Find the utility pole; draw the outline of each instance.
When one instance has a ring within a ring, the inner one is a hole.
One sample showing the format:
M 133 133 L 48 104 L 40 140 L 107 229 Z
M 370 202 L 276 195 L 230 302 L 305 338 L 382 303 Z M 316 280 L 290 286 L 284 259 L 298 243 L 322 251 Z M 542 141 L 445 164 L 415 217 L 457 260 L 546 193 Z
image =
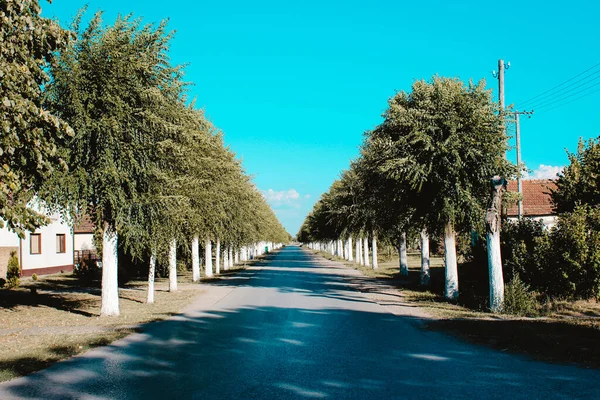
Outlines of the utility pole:
M 521 170 L 522 172 L 521 161 L 521 156 L 520 133 L 520 115 L 522 114 L 530 116 L 534 113 L 533 109 L 532 111 L 514 111 L 516 126 L 516 162 L 518 170 L 517 181 L 518 188 L 518 192 L 520 197 L 518 201 L 518 219 L 521 220 L 523 215 L 523 203 L 522 198 L 523 194 L 522 187 Z
M 506 128 L 504 118 L 505 102 L 504 79 L 504 71 L 510 68 L 510 62 L 505 62 L 500 58 L 498 61 L 498 71 L 494 70 L 492 74 L 494 78 L 498 78 L 499 84 L 499 89 L 498 93 L 500 110 L 500 114 L 503 120 L 503 131 L 506 136 Z M 506 159 L 506 152 L 504 156 Z

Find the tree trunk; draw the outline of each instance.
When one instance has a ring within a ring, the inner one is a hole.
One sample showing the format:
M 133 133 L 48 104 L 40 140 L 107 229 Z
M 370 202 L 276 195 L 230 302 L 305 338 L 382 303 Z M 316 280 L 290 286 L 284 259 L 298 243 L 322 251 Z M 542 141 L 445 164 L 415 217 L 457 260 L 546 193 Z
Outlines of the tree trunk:
M 367 268 L 368 267 L 370 266 L 369 257 L 368 238 L 368 236 L 365 236 L 363 239 L 363 245 L 364 249 L 363 250 L 364 264 Z
M 210 240 L 211 239 L 206 239 L 205 248 L 205 273 L 207 277 L 211 277 L 213 276 L 212 255 L 212 244 Z
M 378 267 L 378 261 L 377 256 L 378 258 L 377 251 L 377 239 L 376 234 L 377 233 L 373 232 L 372 243 L 372 257 L 373 269 L 377 269 Z
M 234 262 L 233 247 L 230 245 L 228 248 L 229 259 L 227 260 L 229 261 L 228 265 L 228 269 L 229 269 L 233 268 Z
M 193 282 L 198 282 L 200 279 L 200 268 L 199 245 L 199 241 L 198 236 L 194 236 L 192 242 L 192 274 Z
M 156 255 L 153 249 L 150 259 L 149 265 L 148 284 L 147 300 L 147 304 L 154 304 L 155 286 L 155 281 L 156 259 Z
M 491 205 L 486 214 L 486 226 L 487 234 L 486 238 L 488 255 L 489 281 L 490 293 L 490 310 L 496 313 L 502 311 L 504 299 L 504 285 L 500 245 L 500 216 L 502 192 L 505 188 L 506 182 L 503 178 L 496 176 L 492 180 L 492 194 Z
M 361 242 L 361 238 L 359 237 L 357 237 L 355 244 L 356 257 L 356 261 L 358 264 L 362 264 Z
M 227 247 L 224 247 L 223 258 L 223 264 L 224 270 L 228 270 L 229 268 L 229 255 Z
M 406 238 L 406 234 L 404 231 L 401 235 L 399 247 L 400 272 L 401 277 L 402 276 L 408 276 L 409 271 L 408 269 L 407 246 Z
M 169 253 L 169 291 L 172 292 L 177 291 L 177 269 L 176 246 L 176 240 L 174 239 L 170 242 Z
M 426 230 L 422 230 L 420 234 L 421 238 L 421 263 L 420 282 L 422 286 L 428 286 L 430 281 L 430 259 L 429 242 L 429 238 L 428 234 Z
M 445 297 L 450 300 L 457 300 L 459 296 L 459 288 L 457 264 L 456 247 L 455 236 L 456 236 L 453 225 L 449 220 L 445 227 L 444 238 L 445 278 Z
M 352 262 L 353 260 L 353 247 L 352 238 L 351 235 L 348 239 L 348 261 Z
M 234 263 L 235 265 L 239 265 L 240 263 L 240 249 L 238 248 L 236 248 L 235 252 L 235 256 Z
M 220 273 L 221 257 L 221 247 L 220 240 L 218 237 L 216 241 L 215 256 L 215 273 L 218 274 Z
M 120 314 L 119 309 L 118 277 L 118 256 L 117 247 L 118 237 L 114 228 L 110 226 L 108 222 L 104 222 L 103 242 L 102 253 L 102 279 L 101 302 L 101 316 L 117 316 Z

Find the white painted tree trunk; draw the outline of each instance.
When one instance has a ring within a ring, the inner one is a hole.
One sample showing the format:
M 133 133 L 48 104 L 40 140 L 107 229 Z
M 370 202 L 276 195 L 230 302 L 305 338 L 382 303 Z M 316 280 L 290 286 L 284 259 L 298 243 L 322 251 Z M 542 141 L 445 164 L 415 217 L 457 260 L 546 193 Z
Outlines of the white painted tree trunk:
M 400 274 L 402 276 L 408 276 L 409 271 L 408 267 L 407 248 L 406 233 L 402 233 L 401 235 L 399 247 Z
M 357 237 L 355 244 L 356 258 L 356 262 L 360 264 L 362 264 L 361 249 L 361 238 L 359 237 Z
M 487 232 L 486 239 L 488 254 L 489 282 L 490 292 L 490 310 L 496 313 L 502 311 L 504 299 L 504 285 L 500 245 L 500 217 L 502 192 L 505 188 L 506 181 L 498 176 L 495 176 L 492 180 L 492 194 L 491 205 L 486 214 L 486 228 Z
M 455 233 L 453 223 L 449 222 L 446 225 L 444 235 L 445 274 L 445 297 L 450 300 L 457 300 L 459 296 L 459 288 L 456 250 Z
M 118 253 L 117 248 L 118 236 L 114 229 L 105 221 L 103 232 L 102 270 L 101 314 L 101 316 L 117 316 L 120 314 L 119 309 L 118 277 Z
M 373 233 L 372 242 L 372 257 L 373 269 L 377 269 L 378 268 L 377 242 L 376 233 Z
M 363 247 L 364 264 L 367 268 L 368 267 L 370 266 L 369 255 L 368 240 L 368 236 L 365 236 L 363 239 Z
M 504 300 L 504 285 L 501 256 L 500 247 L 500 235 L 498 231 L 494 232 L 488 232 L 486 239 L 488 251 L 489 282 L 490 286 L 490 310 L 495 313 L 502 311 L 502 308 Z
M 148 283 L 147 304 L 153 304 L 155 295 L 155 280 L 156 260 L 156 256 L 154 251 L 152 251 L 149 264 Z
M 240 263 L 240 251 L 241 250 L 237 249 L 235 251 L 235 257 L 234 261 L 235 265 L 239 265 Z
M 348 261 L 352 262 L 353 260 L 353 247 L 352 238 L 351 235 L 348 239 Z
M 193 282 L 198 282 L 200 279 L 200 268 L 199 245 L 199 240 L 198 236 L 194 236 L 192 240 L 192 276 Z
M 220 239 L 218 238 L 216 239 L 215 256 L 215 273 L 218 274 L 220 273 L 221 257 L 221 248 Z
M 229 258 L 228 259 L 229 263 L 228 264 L 228 269 L 233 268 L 234 262 L 233 247 L 231 246 L 229 246 L 228 249 Z
M 428 233 L 424 230 L 420 232 L 421 242 L 421 263 L 420 282 L 423 287 L 429 285 L 430 279 L 430 261 L 429 238 Z
M 174 239 L 170 242 L 169 251 L 169 291 L 172 292 L 177 291 L 177 270 L 176 247 L 176 240 Z
M 210 240 L 211 239 L 207 239 L 205 245 L 205 273 L 207 277 L 211 277 L 213 276 L 212 255 L 212 244 Z
M 223 257 L 223 264 L 224 270 L 228 270 L 229 268 L 229 253 L 226 246 L 225 248 L 224 246 Z

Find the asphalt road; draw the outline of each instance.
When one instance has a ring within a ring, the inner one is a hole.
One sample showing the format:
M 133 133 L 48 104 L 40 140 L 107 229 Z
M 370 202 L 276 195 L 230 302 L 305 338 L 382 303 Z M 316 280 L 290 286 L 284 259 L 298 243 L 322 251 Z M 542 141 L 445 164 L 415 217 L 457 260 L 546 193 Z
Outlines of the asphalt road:
M 262 265 L 240 273 L 236 277 L 211 284 L 207 296 L 203 296 L 184 314 L 167 321 L 148 325 L 142 333 L 132 335 L 109 346 L 93 350 L 39 372 L 0 385 L 0 398 L 81 399 L 309 399 L 316 398 L 345 399 L 540 399 L 571 398 L 600 399 L 600 371 L 561 365 L 547 364 L 465 343 L 446 335 L 421 329 L 415 313 L 391 312 L 389 307 L 373 302 L 368 295 L 358 290 L 360 278 L 357 272 L 312 256 L 297 247 L 291 246 L 272 256 Z

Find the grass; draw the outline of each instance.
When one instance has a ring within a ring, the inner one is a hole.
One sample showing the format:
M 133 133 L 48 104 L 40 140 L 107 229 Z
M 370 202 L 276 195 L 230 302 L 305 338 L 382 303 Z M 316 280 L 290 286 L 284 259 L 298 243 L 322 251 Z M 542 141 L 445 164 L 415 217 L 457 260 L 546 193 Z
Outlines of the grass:
M 42 369 L 58 361 L 86 351 L 91 348 L 105 345 L 139 330 L 141 325 L 149 322 L 163 320 L 179 312 L 203 292 L 203 286 L 192 283 L 190 271 L 179 275 L 178 292 L 168 292 L 168 279 L 156 279 L 155 304 L 146 304 L 146 280 L 132 280 L 119 289 L 121 315 L 117 317 L 100 317 L 101 298 L 98 282 L 93 282 L 90 286 L 83 285 L 79 279 L 71 274 L 60 274 L 40 277 L 36 283 L 30 278 L 22 278 L 21 287 L 11 290 L 0 290 L 0 381 L 4 381 Z M 234 274 L 247 266 L 236 266 L 233 270 L 223 271 L 222 275 Z M 37 293 L 31 291 L 34 286 Z M 220 279 L 216 277 L 210 280 Z
M 452 334 L 470 342 L 495 348 L 499 350 L 528 355 L 533 358 L 550 362 L 569 363 L 600 369 L 600 305 L 596 300 L 578 301 L 556 300 L 546 300 L 539 305 L 539 317 L 528 318 L 505 314 L 493 314 L 487 311 L 486 298 L 476 286 L 469 273 L 462 281 L 461 300 L 457 303 L 450 303 L 443 298 L 444 271 L 443 258 L 438 256 L 431 256 L 431 286 L 427 288 L 419 287 L 420 254 L 416 253 L 409 253 L 409 277 L 400 276 L 397 258 L 380 262 L 377 270 L 346 261 L 328 253 L 318 252 L 325 258 L 341 262 L 380 282 L 396 287 L 407 301 L 424 309 L 432 318 L 427 320 L 423 328 Z

